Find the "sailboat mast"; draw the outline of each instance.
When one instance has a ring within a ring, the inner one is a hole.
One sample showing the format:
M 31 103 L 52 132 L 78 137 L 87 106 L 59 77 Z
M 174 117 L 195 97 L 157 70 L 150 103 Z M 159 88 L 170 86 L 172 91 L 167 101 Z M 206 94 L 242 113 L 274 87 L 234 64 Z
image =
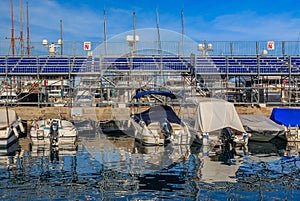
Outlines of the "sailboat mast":
M 30 56 L 30 47 L 31 49 L 30 44 L 30 37 L 29 22 L 29 18 L 28 5 L 28 1 L 26 1 L 26 17 L 27 31 L 27 55 Z
M 136 14 L 134 11 L 133 15 L 134 19 L 134 35 L 133 38 L 134 36 L 133 41 L 133 55 L 136 55 Z
M 62 57 L 63 53 L 63 40 L 62 36 L 63 38 L 62 33 L 62 20 L 60 20 L 60 45 L 59 43 L 60 47 L 60 54 Z
M 22 27 L 23 21 L 22 23 L 23 19 L 22 20 L 23 12 L 23 7 L 22 9 L 23 5 L 22 0 L 20 0 L 20 40 L 19 38 L 20 42 L 20 54 L 23 55 L 24 44 L 23 41 L 23 25 Z
M 104 8 L 104 36 L 105 50 L 105 55 L 107 55 L 107 43 L 106 28 L 106 11 Z
M 159 22 L 158 9 L 156 9 L 156 21 L 157 29 L 157 33 L 158 37 L 157 35 L 158 39 L 158 53 L 160 56 L 161 52 L 161 44 L 160 35 Z
M 11 32 L 11 44 L 12 52 L 12 56 L 14 56 L 15 43 L 14 32 L 14 13 L 13 4 L 13 0 L 10 0 L 11 14 L 12 25 Z
M 183 8 L 181 12 L 181 17 L 182 31 L 182 55 L 184 55 L 184 13 Z

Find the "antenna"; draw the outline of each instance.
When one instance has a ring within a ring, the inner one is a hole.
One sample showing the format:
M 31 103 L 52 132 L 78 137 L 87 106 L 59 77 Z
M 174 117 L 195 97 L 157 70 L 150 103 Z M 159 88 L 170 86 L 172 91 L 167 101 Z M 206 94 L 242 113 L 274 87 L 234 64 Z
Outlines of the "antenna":
M 156 9 L 156 23 L 157 27 L 158 41 L 158 53 L 160 56 L 161 52 L 161 44 L 160 35 L 159 22 L 158 9 Z

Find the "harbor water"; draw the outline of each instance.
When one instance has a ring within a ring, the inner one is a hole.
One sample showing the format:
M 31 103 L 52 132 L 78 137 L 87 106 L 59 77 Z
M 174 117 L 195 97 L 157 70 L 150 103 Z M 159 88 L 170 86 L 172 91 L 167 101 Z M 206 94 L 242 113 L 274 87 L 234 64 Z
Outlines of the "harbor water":
M 300 196 L 300 160 L 297 152 L 294 148 L 298 146 L 297 144 L 288 144 L 284 142 L 264 143 L 250 142 L 247 148 L 238 148 L 227 152 L 199 146 L 157 146 L 145 147 L 140 145 L 131 138 L 119 133 L 104 134 L 100 131 L 82 129 L 79 133 L 78 147 L 64 147 L 50 150 L 49 146 L 32 146 L 27 138 L 20 139 L 19 143 L 7 150 L 3 150 L 0 160 L 0 200 L 298 200 Z

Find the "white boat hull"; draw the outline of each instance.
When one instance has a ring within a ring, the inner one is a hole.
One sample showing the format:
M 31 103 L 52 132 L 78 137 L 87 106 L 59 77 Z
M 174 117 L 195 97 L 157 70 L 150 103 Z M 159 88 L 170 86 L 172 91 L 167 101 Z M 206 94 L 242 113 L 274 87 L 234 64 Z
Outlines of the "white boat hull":
M 30 135 L 33 145 L 49 145 L 51 142 L 50 124 L 48 122 L 50 121 L 45 120 L 41 120 L 34 123 L 30 130 Z M 57 120 L 60 121 L 60 125 L 58 129 L 57 136 L 57 141 L 56 145 L 73 144 L 75 144 L 76 141 L 78 136 L 78 131 L 76 127 L 70 122 L 65 120 Z
M 4 135 L 5 135 L 4 137 L 1 133 L 0 136 L 1 136 L 0 139 L 0 148 L 6 148 L 10 146 L 19 140 L 18 139 L 18 138 L 10 128 L 10 131 L 7 130 L 7 132 L 6 130 Z
M 23 132 L 24 134 L 24 127 L 20 118 L 18 118 L 12 123 L 11 123 L 9 128 L 7 127 L 2 127 L 2 129 L 0 131 L 0 148 L 7 148 L 12 145 L 14 144 L 18 141 L 19 137 Z
M 161 126 L 160 128 L 159 122 L 154 122 L 148 125 L 149 126 L 139 124 L 133 120 L 130 120 L 133 127 L 134 127 L 133 136 L 136 140 L 142 144 L 147 145 L 164 145 L 166 142 L 165 138 L 161 131 Z M 173 131 L 169 140 L 172 144 L 177 145 L 191 145 L 194 139 L 194 136 L 190 133 L 185 124 L 181 125 L 173 123 L 171 123 L 172 131 Z

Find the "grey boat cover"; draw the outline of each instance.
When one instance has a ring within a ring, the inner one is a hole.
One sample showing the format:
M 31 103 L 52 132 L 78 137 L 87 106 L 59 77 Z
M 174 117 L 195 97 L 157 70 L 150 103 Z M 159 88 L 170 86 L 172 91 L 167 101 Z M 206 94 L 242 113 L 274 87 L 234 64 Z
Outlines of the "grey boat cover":
M 240 132 L 245 133 L 245 130 L 232 102 L 228 102 L 221 99 L 209 98 L 188 98 L 186 101 L 191 102 L 195 105 L 196 109 L 195 116 L 195 130 L 199 130 L 203 133 L 208 133 L 220 130 L 228 127 L 235 130 Z
M 260 139 L 260 141 L 267 141 L 268 138 L 277 137 L 275 136 L 281 137 L 285 136 L 285 131 L 284 127 L 276 123 L 270 119 L 262 115 L 240 115 L 240 118 L 244 127 L 247 132 L 257 134 L 255 135 L 260 135 L 260 138 L 262 138 L 262 136 L 265 136 L 266 140 Z

